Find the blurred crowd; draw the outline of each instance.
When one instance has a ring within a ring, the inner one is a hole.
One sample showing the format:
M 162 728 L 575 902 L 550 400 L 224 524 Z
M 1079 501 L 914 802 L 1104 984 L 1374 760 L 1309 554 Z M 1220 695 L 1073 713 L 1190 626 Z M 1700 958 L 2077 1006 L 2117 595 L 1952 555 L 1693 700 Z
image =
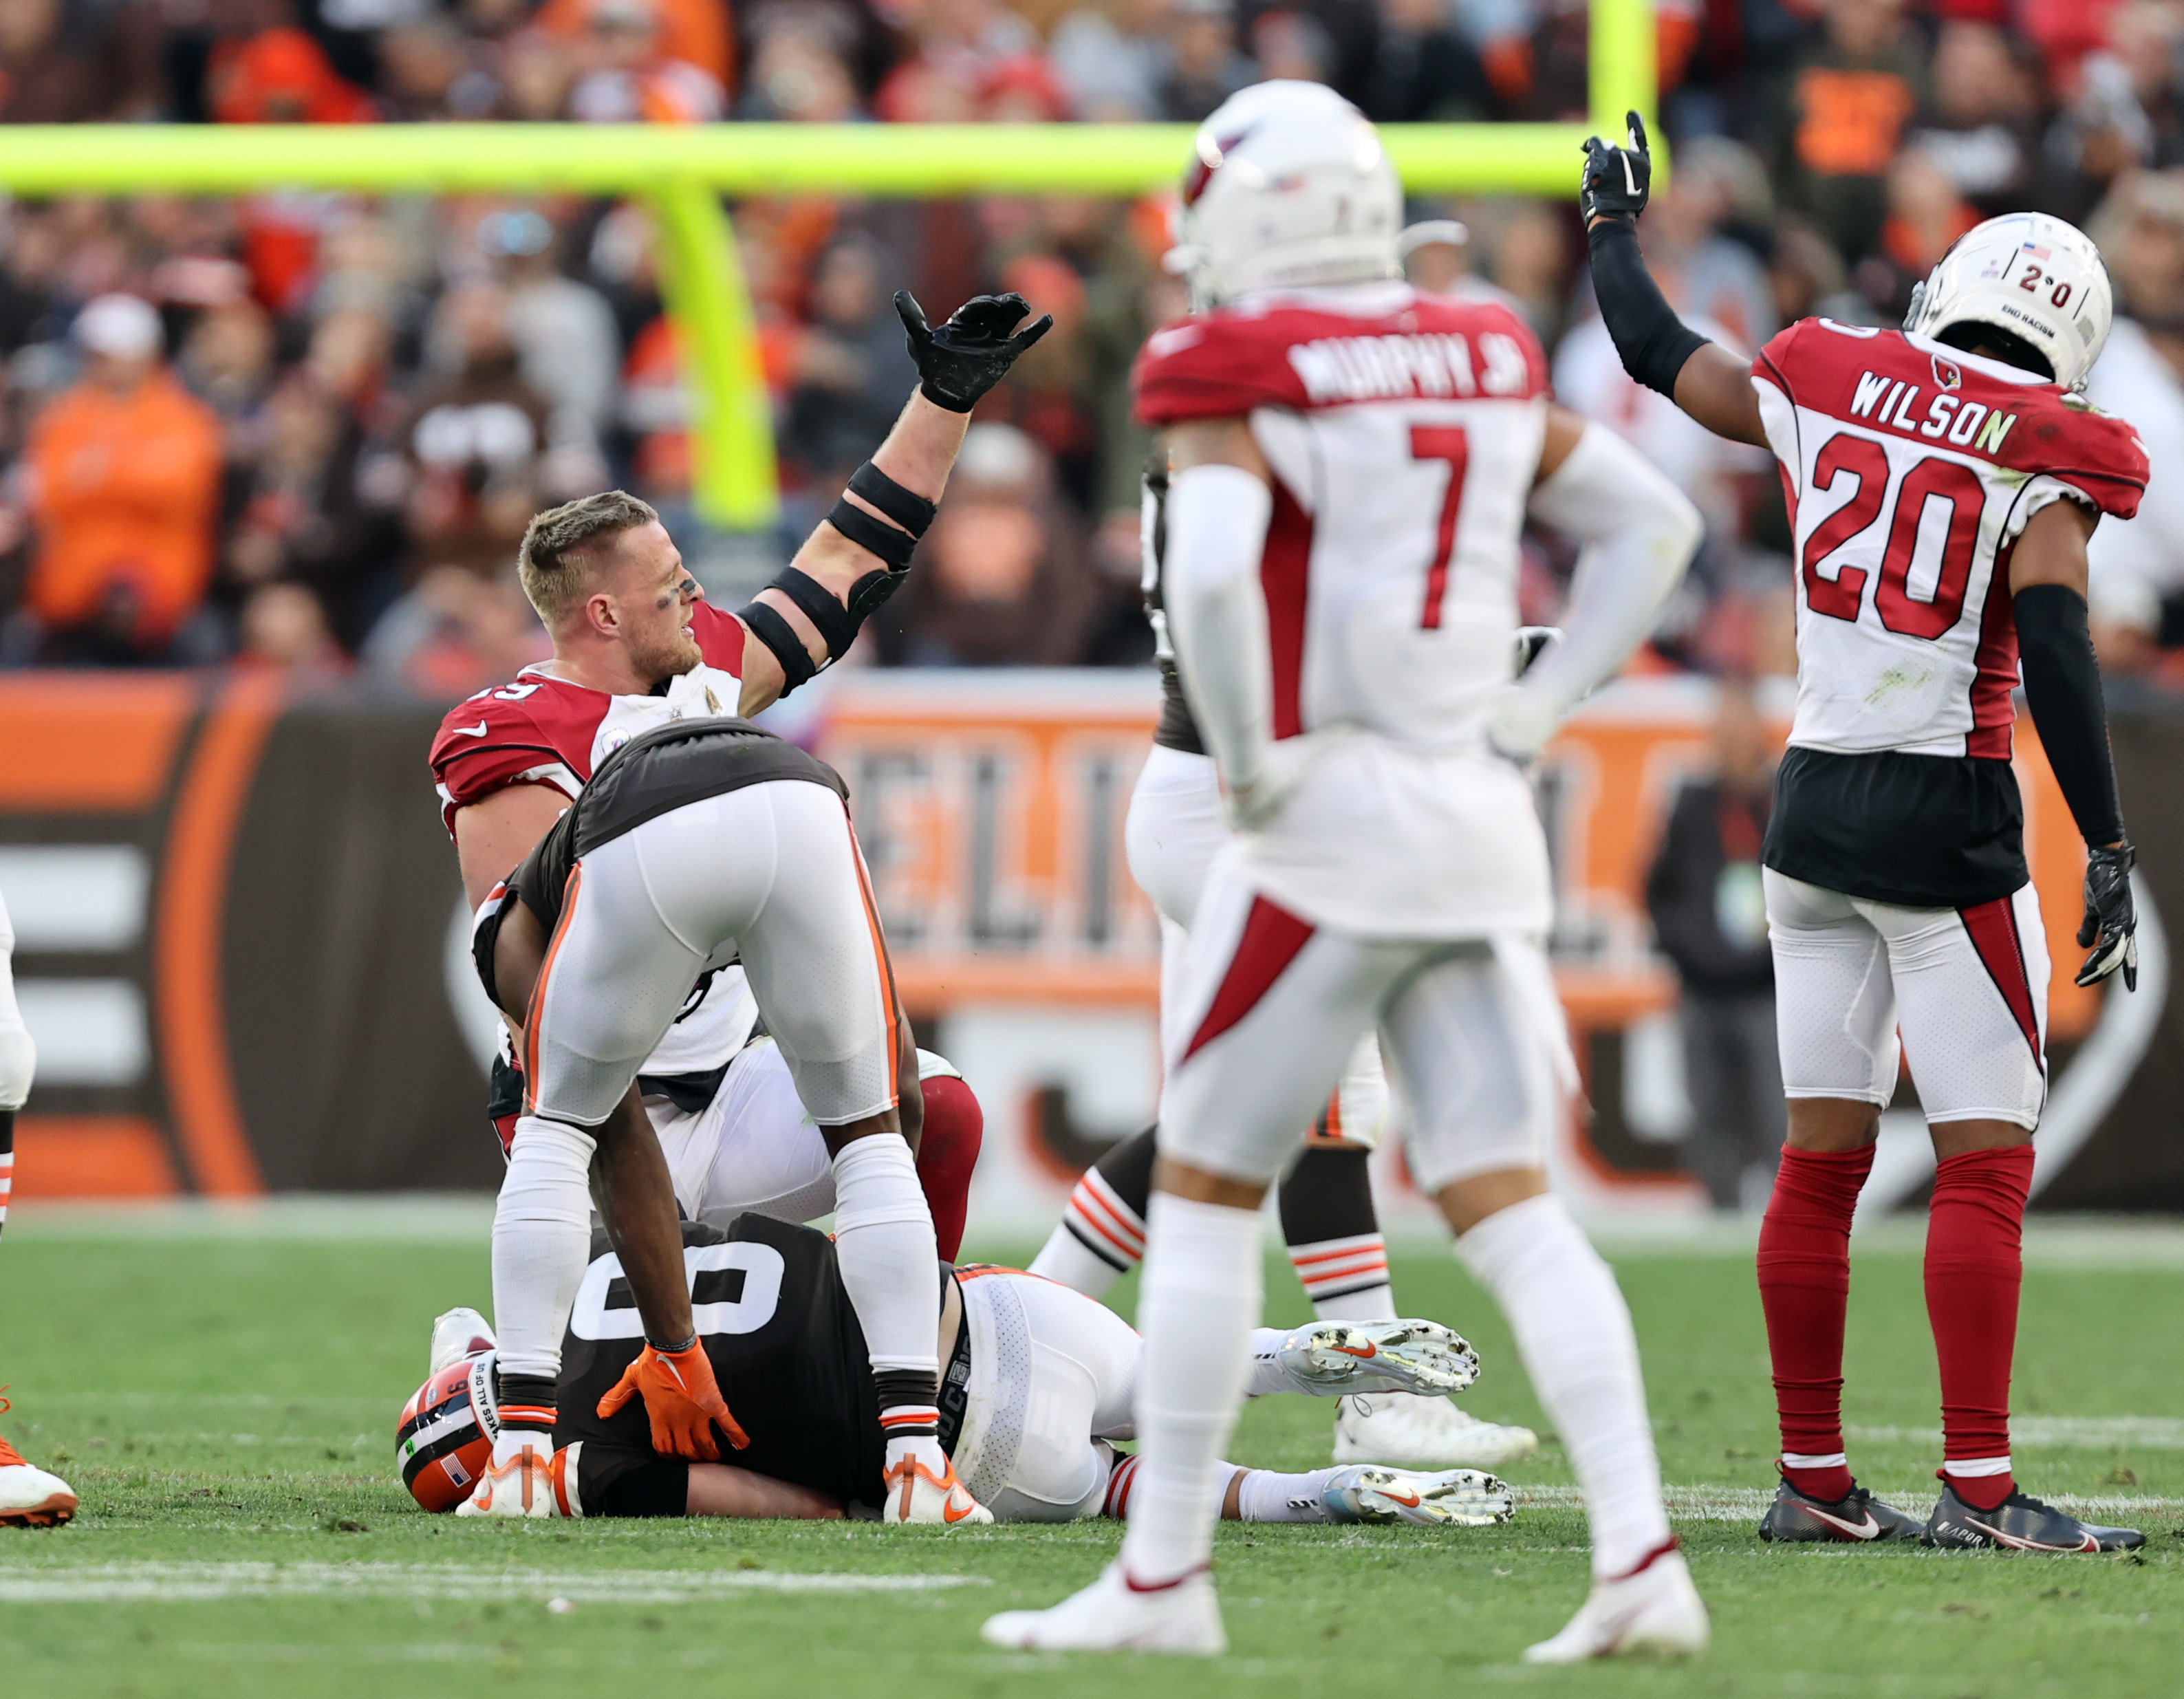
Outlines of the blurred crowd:
M 906 283 L 936 315 L 980 289 L 1018 289 L 1058 326 L 983 408 L 911 587 L 878 618 L 865 659 L 881 666 L 1134 665 L 1150 650 L 1134 594 L 1136 480 L 1147 444 L 1128 420 L 1128 366 L 1145 333 L 1186 304 L 1162 266 L 1167 206 L 1056 198 L 905 203 L 819 197 L 742 201 L 730 209 L 757 312 L 786 502 L 777 535 L 735 536 L 704 525 L 690 501 L 689 404 L 644 205 L 571 198 L 277 193 L 237 200 L 63 198 L 0 207 L 0 666 L 259 664 L 447 697 L 504 677 L 544 649 L 511 573 L 513 545 L 539 505 L 617 483 L 657 504 L 712 594 L 740 597 L 769 576 L 887 428 L 912 377 L 889 298 Z M 0 122 L 1195 121 L 1240 86 L 1274 75 L 1329 81 L 1380 120 L 1578 119 L 1585 110 L 1586 16 L 1582 0 L 0 0 Z M 2087 224 L 2109 259 L 2120 316 L 2092 395 L 2140 426 L 2159 469 L 2184 443 L 2184 0 L 1658 0 L 1661 115 L 1677 168 L 1641 232 L 1670 299 L 1713 337 L 1748 350 L 1800 315 L 1897 323 L 1915 280 L 1979 217 L 2034 206 Z M 1789 543 L 1777 480 L 1761 454 L 1719 443 L 1624 377 L 1591 304 L 1574 209 L 1563 201 L 1420 202 L 1412 277 L 1430 289 L 1501 291 L 1548 343 L 1559 398 L 1634 439 L 1700 501 L 1709 536 L 1646 663 L 1747 677 L 1791 670 Z M 2184 685 L 2184 493 L 2158 477 L 2142 519 L 2097 535 L 2094 616 L 2110 671 Z M 1554 538 L 1527 544 L 1525 615 L 1552 619 L 1572 562 Z

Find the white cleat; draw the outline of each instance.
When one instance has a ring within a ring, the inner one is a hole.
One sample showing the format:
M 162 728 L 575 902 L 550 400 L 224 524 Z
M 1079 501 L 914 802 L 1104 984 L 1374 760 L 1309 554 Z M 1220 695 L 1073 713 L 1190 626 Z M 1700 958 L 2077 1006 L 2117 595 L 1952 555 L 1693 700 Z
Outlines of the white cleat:
M 1436 1527 L 1482 1527 L 1507 1521 L 1513 1512 L 1513 1496 L 1505 1484 L 1491 1475 L 1462 1469 L 1429 1473 L 1412 1472 L 1373 1465 L 1358 1465 L 1340 1470 L 1323 1490 L 1322 1499 L 1332 1521 L 1347 1524 L 1387 1524 L 1400 1523 Z
M 1680 1551 L 1665 1548 L 1633 1574 L 1616 1579 L 1596 1582 L 1585 1602 L 1565 1628 L 1550 1640 L 1527 1647 L 1522 1660 L 1527 1663 L 1569 1664 L 1599 1657 L 1635 1653 L 1693 1654 L 1705 1651 L 1710 1640 L 1710 1621 Z
M 1441 1395 L 1462 1390 L 1474 1381 L 1479 1370 L 1477 1353 L 1460 1335 L 1438 1323 L 1421 1319 L 1365 1322 L 1323 1322 L 1295 1329 L 1284 1337 L 1277 1352 L 1278 1361 L 1295 1379 L 1325 1394 L 1342 1390 L 1406 1391 Z
M 63 1479 L 27 1462 L 3 1439 L 0 1439 L 0 1526 L 55 1527 L 73 1519 L 80 1501 L 72 1489 Z
M 488 1467 L 471 1497 L 455 1507 L 456 1516 L 525 1518 L 566 1518 L 573 1513 L 567 1496 L 572 1485 L 566 1476 L 567 1451 L 554 1453 L 526 1446 L 515 1452 L 508 1461 Z
M 431 1334 L 429 1375 L 436 1375 L 458 1361 L 495 1349 L 497 1342 L 493 1328 L 481 1313 L 468 1307 L 458 1307 L 437 1317 Z
M 1528 1428 L 1496 1424 L 1473 1417 L 1445 1397 L 1400 1393 L 1356 1394 L 1341 1398 L 1335 1424 L 1332 1457 L 1334 1463 L 1379 1462 L 1415 1468 L 1497 1468 L 1531 1457 L 1538 1449 L 1538 1436 Z
M 946 1527 L 989 1524 L 994 1520 L 991 1512 L 976 1501 L 956 1474 L 951 1460 L 948 1462 L 944 1476 L 936 1476 L 914 1456 L 905 1456 L 884 1473 L 885 1500 L 881 1520 L 889 1525 L 935 1525 Z
M 1048 1610 L 1006 1612 L 989 1618 L 981 1628 L 982 1639 L 992 1646 L 1022 1650 L 1149 1652 L 1203 1657 L 1220 1656 L 1228 1649 L 1225 1629 L 1210 1572 L 1203 1568 L 1158 1587 L 1143 1588 L 1126 1577 L 1120 1559 L 1110 1563 L 1094 1584 Z

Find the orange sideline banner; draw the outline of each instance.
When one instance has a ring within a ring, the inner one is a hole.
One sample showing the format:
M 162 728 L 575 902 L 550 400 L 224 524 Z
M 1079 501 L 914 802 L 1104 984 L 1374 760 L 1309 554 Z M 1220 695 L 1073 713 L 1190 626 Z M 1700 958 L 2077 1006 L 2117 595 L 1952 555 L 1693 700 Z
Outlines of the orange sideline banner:
M 460 891 L 424 760 L 439 708 L 351 694 L 295 699 L 259 676 L 18 674 L 0 678 L 0 883 L 20 935 L 14 970 L 42 1067 L 20 1130 L 16 1197 L 491 1187 L 501 1166 L 482 1111 L 493 1020 L 468 977 Z M 1125 864 L 1123 822 L 1159 705 L 1150 672 L 860 672 L 829 675 L 813 741 L 845 777 L 906 1001 L 987 1098 L 993 1184 L 1050 1189 L 1107 1139 L 1143 1123 L 1157 1091 L 1158 924 Z M 1561 905 L 1552 949 L 1588 1092 L 1567 1154 L 1579 1179 L 1652 1188 L 1676 1180 L 1674 1147 L 1647 1140 L 1643 1086 L 1675 988 L 1649 943 L 1641 886 L 1675 787 L 1706 762 L 1713 696 L 1702 680 L 1647 678 L 1620 683 L 1588 705 L 1536 770 Z M 2103 998 L 2071 984 L 2082 861 L 2075 830 L 2025 723 L 2018 733 L 2029 849 L 2049 929 L 2057 1103 L 2080 1045 L 2111 1076 L 2051 1195 L 2099 1207 L 2184 1206 L 2184 1152 L 2130 1132 L 2184 1103 L 2184 1031 L 2170 1031 L 2164 968 L 2140 996 L 2137 1034 L 2111 1033 Z M 2184 760 L 2184 717 L 2119 715 L 2115 747 L 2156 926 L 2170 888 L 2184 910 L 2183 820 L 2167 778 Z

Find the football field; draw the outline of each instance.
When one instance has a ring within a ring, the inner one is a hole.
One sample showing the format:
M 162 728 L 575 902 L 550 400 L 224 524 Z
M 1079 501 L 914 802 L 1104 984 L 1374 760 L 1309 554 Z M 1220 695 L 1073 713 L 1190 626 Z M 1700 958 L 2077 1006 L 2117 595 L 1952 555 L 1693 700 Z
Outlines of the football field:
M 2031 1490 L 2148 1533 L 2143 1556 L 2041 1559 L 1894 1549 L 1769 1549 L 1752 1537 L 1774 1450 L 1761 1323 L 1747 1257 L 1730 1239 L 1613 1249 L 1639 1323 L 1666 1476 L 1696 1579 L 1715 1613 L 1716 1647 L 1702 1661 L 1540 1671 L 1515 1661 L 1575 1608 L 1586 1577 L 1581 1519 L 1557 1446 L 1508 1472 L 1521 1491 L 1517 1518 L 1493 1531 L 1226 1527 L 1217 1555 L 1234 1654 L 1216 1663 L 1000 1653 L 978 1642 L 977 1624 L 995 1609 L 1050 1602 L 1089 1578 L 1117 1542 L 1113 1524 L 903 1534 L 845 1524 L 461 1524 L 415 1510 L 392 1468 L 394 1417 L 422 1376 L 431 1317 L 457 1302 L 490 1307 L 483 1210 L 471 1206 L 277 1208 L 259 1220 L 18 1215 L 0 1246 L 0 1377 L 15 1401 L 0 1431 L 74 1483 L 85 1507 L 68 1529 L 0 1534 L 0 1693 L 84 1696 L 313 1696 L 460 1691 L 630 1699 L 717 1694 L 905 1699 L 958 1695 L 1457 1693 L 1864 1696 L 2159 1695 L 2184 1683 L 2184 1229 L 2034 1228 L 2017 1376 L 2017 1472 Z M 1853 1462 L 1865 1483 L 1924 1514 L 1938 1458 L 1936 1377 L 1920 1295 L 1916 1229 L 1888 1227 L 1856 1259 L 1847 1404 Z M 1424 1245 L 1396 1260 L 1403 1307 L 1451 1322 L 1479 1345 L 1486 1366 L 1469 1407 L 1545 1429 L 1497 1316 L 1451 1261 Z M 1231 1451 L 1237 1461 L 1303 1469 L 1326 1462 L 1331 1407 L 1287 1398 L 1251 1406 Z M 1287 1267 L 1269 1268 L 1269 1321 L 1308 1317 Z

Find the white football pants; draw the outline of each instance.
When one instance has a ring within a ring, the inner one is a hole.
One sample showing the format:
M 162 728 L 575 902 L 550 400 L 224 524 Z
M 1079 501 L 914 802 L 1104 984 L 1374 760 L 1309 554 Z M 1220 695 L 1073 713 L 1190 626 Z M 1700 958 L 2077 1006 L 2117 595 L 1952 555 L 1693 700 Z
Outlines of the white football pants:
M 1173 1008 L 1181 995 L 1190 939 L 1213 860 L 1230 838 L 1213 760 L 1156 744 L 1150 751 L 1133 792 L 1125 824 L 1126 852 L 1132 875 L 1155 905 L 1162 925 L 1162 1008 Z M 1390 1119 L 1390 1094 L 1377 1036 L 1368 1030 L 1354 1048 L 1331 1100 L 1323 1097 L 1306 1117 L 1306 1125 L 1324 1114 L 1325 1129 L 1313 1137 L 1376 1149 Z
M 2011 896 L 1963 910 L 1909 908 L 1849 896 L 1767 870 L 1763 874 L 1775 980 L 1778 1038 L 1785 1093 L 1791 1099 L 1830 1096 L 1886 1106 L 1897 1087 L 1899 1047 L 1907 1052 L 1928 1122 L 1994 1118 L 2036 1128 L 2046 1095 L 2044 1044 L 2050 963 L 2036 892 L 2029 883 Z
M 533 1114 L 588 1128 L 604 1121 L 672 1022 L 704 967 L 740 958 L 760 1014 L 787 1063 L 804 1106 L 819 1126 L 840 1126 L 880 1112 L 897 1102 L 897 1052 L 891 974 L 844 805 L 825 787 L 802 781 L 774 781 L 743 788 L 667 811 L 600 846 L 582 859 L 533 996 L 526 1034 L 526 1076 Z
M 1167 1076 L 1160 1111 L 1161 1150 L 1214 1173 L 1259 1184 L 1271 1181 L 1287 1161 L 1364 1036 L 1376 1028 L 1407 1111 L 1409 1161 L 1416 1183 L 1430 1195 L 1455 1181 L 1502 1168 L 1544 1166 L 1568 1052 L 1566 1032 L 1545 955 L 1535 940 L 1516 936 L 1458 942 L 1362 939 L 1313 927 L 1275 905 L 1230 862 L 1215 868 L 1201 901 L 1178 995 L 1162 1005 Z

